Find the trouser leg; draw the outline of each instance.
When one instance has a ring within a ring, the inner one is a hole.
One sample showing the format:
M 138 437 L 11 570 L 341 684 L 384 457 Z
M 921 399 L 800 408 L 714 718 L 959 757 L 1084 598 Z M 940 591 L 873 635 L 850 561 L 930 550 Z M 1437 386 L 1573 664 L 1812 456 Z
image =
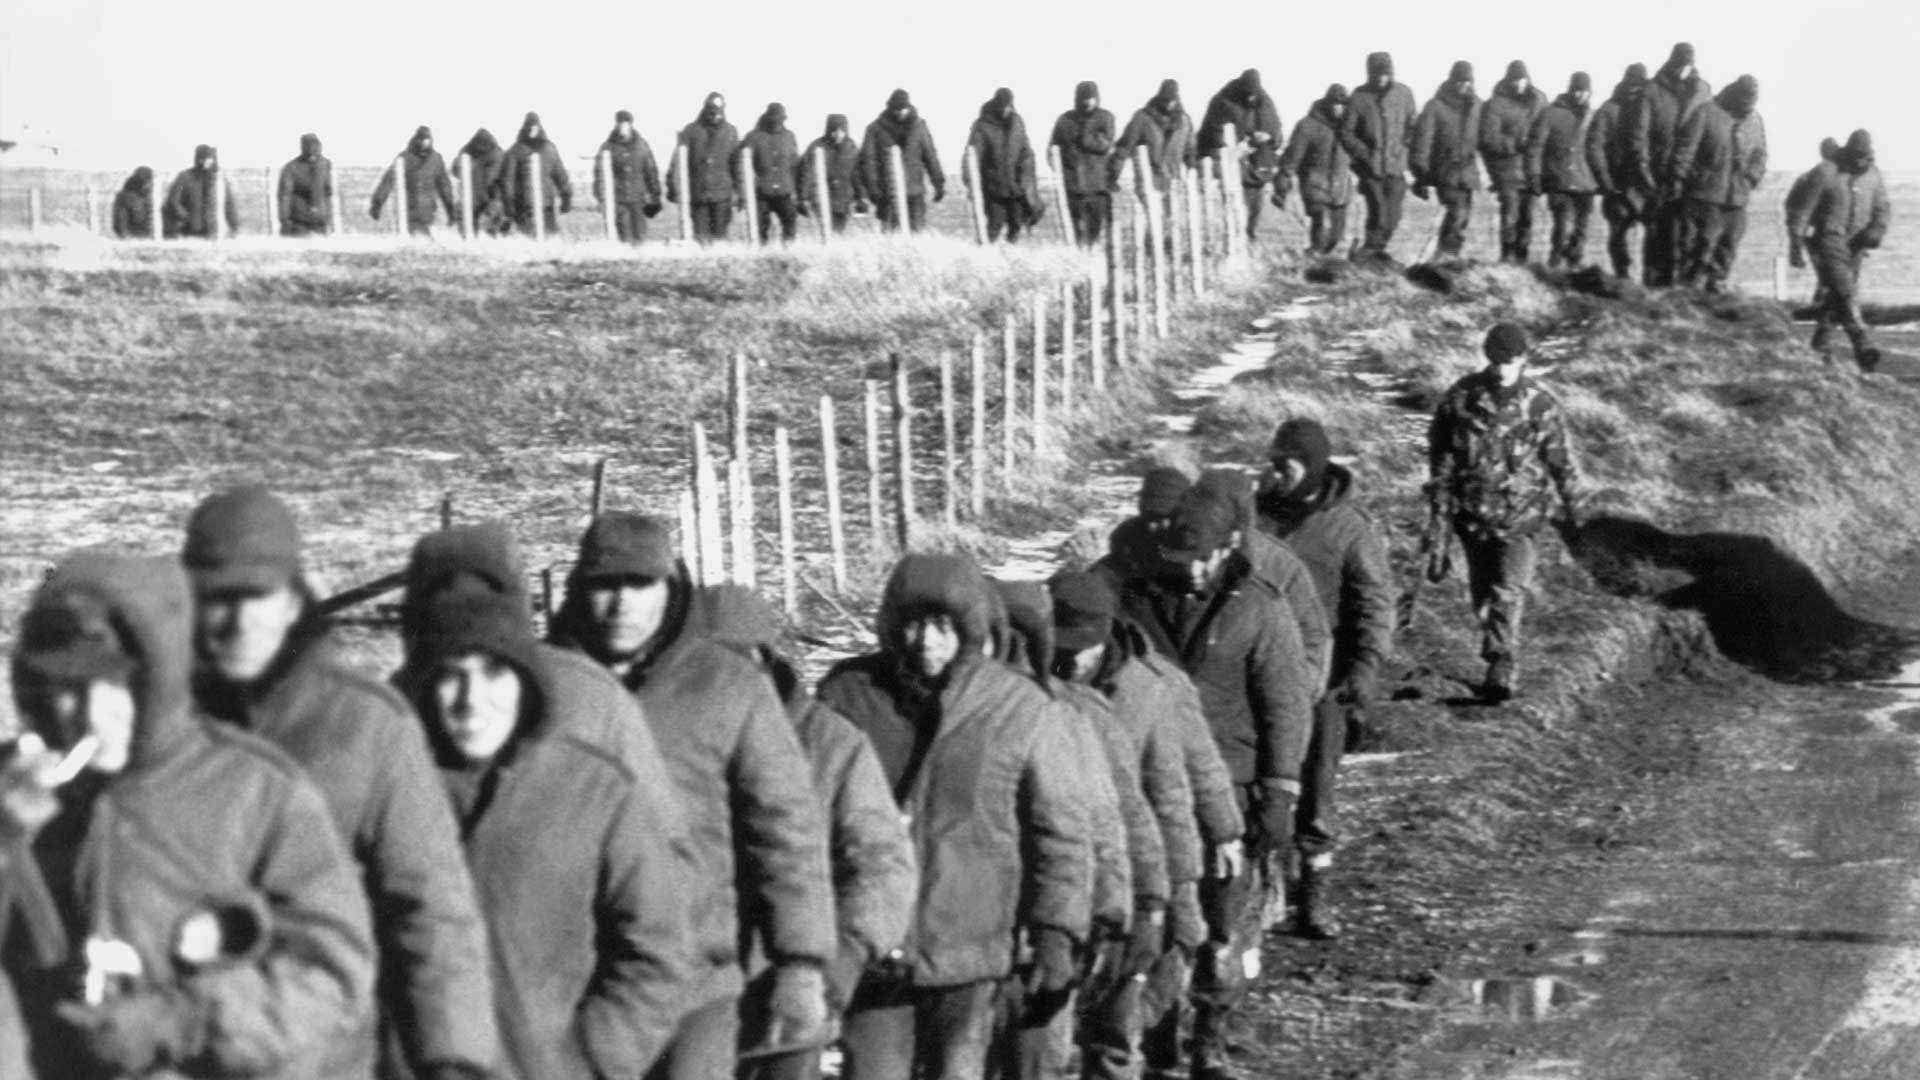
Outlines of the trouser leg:
M 1440 256 L 1455 257 L 1462 253 L 1471 218 L 1472 190 L 1443 188 L 1436 192 L 1443 211 L 1437 249 Z
M 665 1052 L 649 1073 L 650 1080 L 731 1080 L 734 1073 L 739 1032 L 739 999 L 734 996 L 727 996 L 700 1006 L 683 1018 Z

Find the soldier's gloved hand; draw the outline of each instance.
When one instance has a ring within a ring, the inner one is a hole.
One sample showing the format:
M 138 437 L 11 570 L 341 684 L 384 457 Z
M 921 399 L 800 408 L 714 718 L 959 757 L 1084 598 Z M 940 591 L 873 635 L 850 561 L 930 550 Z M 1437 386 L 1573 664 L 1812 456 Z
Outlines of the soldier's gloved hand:
M 1034 954 L 1033 967 L 1028 986 L 1029 995 L 1039 997 L 1056 997 L 1065 993 L 1074 983 L 1078 976 L 1078 966 L 1074 953 L 1074 941 L 1067 932 L 1053 927 L 1041 926 L 1035 931 L 1033 941 Z
M 1141 896 L 1136 898 L 1133 918 L 1121 963 L 1120 978 L 1130 978 L 1146 975 L 1164 951 L 1166 944 L 1166 902 L 1156 897 Z
M 72 1001 L 56 1006 L 57 1017 L 70 1031 L 74 1040 L 90 1060 L 114 1073 L 137 1075 L 188 1060 L 200 1052 L 206 1024 L 200 1008 L 181 991 L 164 989 L 143 991 L 115 998 L 95 1007 Z
M 1259 827 L 1268 846 L 1275 847 L 1291 842 L 1293 836 L 1294 808 L 1298 795 L 1298 782 L 1274 777 L 1260 781 L 1261 800 L 1257 808 Z
M 828 1017 L 825 979 L 821 966 L 812 962 L 796 961 L 781 964 L 775 971 L 769 1002 L 768 1044 L 773 1046 L 808 1043 L 822 1038 Z

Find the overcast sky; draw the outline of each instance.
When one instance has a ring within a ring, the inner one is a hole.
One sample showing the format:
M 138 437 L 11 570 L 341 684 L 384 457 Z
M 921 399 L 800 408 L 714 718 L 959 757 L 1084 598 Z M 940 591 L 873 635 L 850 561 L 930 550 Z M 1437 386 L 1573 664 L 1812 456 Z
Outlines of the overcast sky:
M 277 164 L 296 154 L 299 133 L 317 131 L 335 162 L 370 165 L 401 149 L 416 124 L 429 123 L 447 152 L 483 125 L 508 142 L 527 109 L 540 111 L 556 143 L 569 157 L 591 154 L 619 108 L 631 108 L 655 149 L 669 146 L 709 89 L 727 94 L 731 119 L 744 130 L 770 100 L 783 101 L 802 140 L 817 133 L 827 112 L 847 112 L 857 135 L 896 85 L 910 89 L 951 168 L 977 107 L 998 85 L 1010 86 L 1038 141 L 1082 79 L 1095 79 L 1122 122 L 1168 75 L 1180 79 L 1191 111 L 1243 67 L 1259 67 L 1288 128 L 1329 82 L 1359 83 L 1367 51 L 1391 50 L 1401 78 L 1424 103 L 1456 58 L 1474 62 L 1483 95 L 1513 58 L 1525 58 L 1540 86 L 1556 94 L 1574 70 L 1589 70 L 1601 97 L 1633 60 L 1657 67 L 1678 39 L 1696 44 L 1701 72 L 1717 89 L 1744 72 L 1757 76 L 1776 169 L 1811 165 L 1820 137 L 1873 129 L 1884 168 L 1920 169 L 1910 65 L 1920 41 L 1920 5 L 1906 0 L 1840 0 L 1778 4 L 1747 0 L 1603 0 L 1587 3 L 1361 0 L 1355 3 L 1195 2 L 988 0 L 930 4 L 899 0 L 558 4 L 472 0 L 447 5 L 388 0 L 264 3 L 254 0 L 0 0 L 0 136 L 57 142 L 62 161 L 89 168 L 186 167 L 194 143 L 214 142 L 229 166 Z

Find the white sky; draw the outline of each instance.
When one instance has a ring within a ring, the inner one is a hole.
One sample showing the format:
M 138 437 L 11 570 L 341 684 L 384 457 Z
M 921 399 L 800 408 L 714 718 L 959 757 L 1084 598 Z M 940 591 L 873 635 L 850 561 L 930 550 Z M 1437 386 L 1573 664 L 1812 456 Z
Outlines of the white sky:
M 1805 168 L 1821 136 L 1871 128 L 1884 168 L 1920 169 L 1912 119 L 1920 4 L 1895 0 L 1846 0 L 1769 4 L 1754 0 L 1599 0 L 1595 2 L 1392 0 L 1297 4 L 1260 0 L 1197 2 L 982 0 L 930 4 L 893 0 L 583 3 L 369 0 L 288 3 L 254 0 L 0 0 L 0 136 L 57 142 L 63 164 L 116 170 L 149 163 L 164 173 L 188 165 L 194 143 L 214 142 L 229 166 L 275 165 L 295 155 L 299 133 L 316 130 L 336 163 L 376 164 L 401 148 L 417 123 L 433 125 L 441 150 L 451 151 L 482 125 L 508 143 L 527 109 L 539 110 L 559 148 L 572 158 L 592 153 L 619 107 L 634 110 L 643 134 L 661 151 L 710 89 L 728 95 L 731 119 L 744 130 L 770 99 L 783 101 L 802 140 L 818 133 L 826 112 L 847 112 L 858 135 L 896 84 L 911 90 L 951 169 L 977 106 L 999 85 L 1011 86 L 1037 140 L 1043 137 L 1079 79 L 1095 78 L 1121 121 L 1167 76 L 1179 78 L 1190 111 L 1243 67 L 1258 66 L 1288 128 L 1329 82 L 1359 83 L 1367 51 L 1391 50 L 1401 78 L 1424 103 L 1457 57 L 1475 62 L 1483 95 L 1513 58 L 1525 58 L 1540 86 L 1556 94 L 1574 69 L 1589 70 L 1602 97 L 1633 60 L 1657 67 L 1677 39 L 1696 44 L 1701 72 L 1718 89 L 1743 72 L 1757 76 L 1776 169 Z

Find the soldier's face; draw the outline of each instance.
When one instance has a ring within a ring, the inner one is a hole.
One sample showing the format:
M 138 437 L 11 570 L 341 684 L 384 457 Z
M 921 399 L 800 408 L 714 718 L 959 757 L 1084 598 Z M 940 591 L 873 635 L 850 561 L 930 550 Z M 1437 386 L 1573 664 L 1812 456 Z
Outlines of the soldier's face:
M 670 597 L 670 587 L 665 579 L 626 578 L 591 584 L 586 593 L 590 631 L 597 635 L 596 645 L 603 656 L 628 657 L 639 653 L 656 635 L 664 620 Z
M 506 745 L 519 723 L 523 687 L 518 673 L 511 665 L 490 654 L 476 651 L 450 657 L 440 662 L 433 687 L 438 724 L 450 743 L 470 762 L 488 762 Z
M 304 612 L 304 601 L 290 583 L 265 591 L 245 589 L 220 590 L 202 594 L 197 598 L 195 617 L 195 647 L 201 666 L 229 684 L 246 685 L 263 675 L 284 646 L 289 633 Z
M 902 641 L 905 659 L 909 666 L 925 677 L 936 678 L 944 673 L 958 656 L 961 643 L 960 635 L 952 617 L 945 614 L 930 614 L 908 621 L 902 629 Z

